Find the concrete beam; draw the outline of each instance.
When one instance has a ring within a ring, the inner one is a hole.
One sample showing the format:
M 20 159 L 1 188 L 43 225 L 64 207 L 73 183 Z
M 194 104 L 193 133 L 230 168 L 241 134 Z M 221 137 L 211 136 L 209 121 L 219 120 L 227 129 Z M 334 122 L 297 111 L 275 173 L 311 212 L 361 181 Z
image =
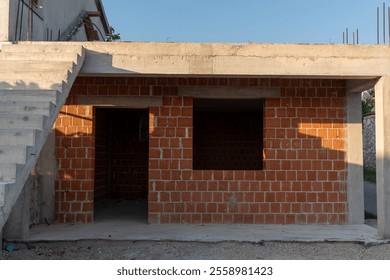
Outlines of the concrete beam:
M 390 75 L 390 54 L 387 46 L 361 45 L 337 45 L 253 44 L 169 43 L 109 43 L 87 42 L 82 44 L 86 49 L 87 59 L 81 71 L 81 75 L 180 75 L 226 76 L 230 75 L 274 77 L 303 77 L 340 78 L 373 79 L 385 75 Z
M 360 93 L 364 91 L 375 87 L 375 83 L 376 84 L 378 79 L 372 79 L 370 80 L 347 80 L 346 85 L 347 91 L 353 93 Z
M 109 43 L 105 42 L 47 42 L 28 43 L 19 42 L 18 45 L 25 45 L 28 50 L 35 46 L 53 48 L 63 47 L 65 50 L 74 46 L 83 46 L 86 50 L 86 60 L 80 73 L 82 76 L 110 75 L 120 76 L 139 75 L 180 75 L 187 76 L 191 75 L 208 76 L 241 76 L 325 78 L 356 79 L 376 79 L 382 76 L 390 76 L 390 54 L 388 46 L 382 45 L 326 45 L 294 44 L 235 44 L 213 43 L 154 43 L 120 42 Z
M 184 96 L 196 98 L 219 99 L 247 99 L 270 98 L 279 98 L 281 95 L 281 89 L 278 87 L 267 87 L 269 88 L 261 87 L 199 87 L 179 87 L 178 92 L 178 96 Z
M 351 224 L 364 224 L 364 201 L 363 156 L 362 124 L 362 117 L 361 96 L 360 92 L 354 92 L 355 88 L 354 87 L 350 88 L 347 87 L 347 152 L 348 174 L 347 182 L 348 194 L 348 211 L 349 217 L 348 222 Z
M 78 105 L 90 105 L 100 107 L 106 107 L 129 108 L 145 108 L 157 106 L 162 106 L 162 97 L 146 96 L 145 97 L 141 96 L 78 96 L 76 103 Z
M 1 0 L 0 3 L 0 42 L 6 42 L 10 40 L 9 35 L 9 31 L 10 11 L 10 0 Z
M 381 78 L 376 85 L 375 90 L 376 102 L 376 159 L 377 173 L 376 177 L 377 181 L 377 210 L 378 232 L 383 238 L 390 239 L 390 172 L 389 174 L 390 166 L 390 112 L 388 108 L 390 108 L 390 76 L 386 76 Z

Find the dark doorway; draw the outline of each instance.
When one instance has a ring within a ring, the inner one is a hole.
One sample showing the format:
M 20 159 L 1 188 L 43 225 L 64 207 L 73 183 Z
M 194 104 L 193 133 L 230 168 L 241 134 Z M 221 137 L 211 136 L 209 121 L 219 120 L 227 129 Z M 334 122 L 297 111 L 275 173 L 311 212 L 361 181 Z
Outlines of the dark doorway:
M 95 183 L 94 202 L 95 200 L 95 220 L 114 218 L 129 218 L 147 221 L 148 176 L 149 144 L 149 114 L 147 109 L 115 109 L 97 108 L 95 112 Z

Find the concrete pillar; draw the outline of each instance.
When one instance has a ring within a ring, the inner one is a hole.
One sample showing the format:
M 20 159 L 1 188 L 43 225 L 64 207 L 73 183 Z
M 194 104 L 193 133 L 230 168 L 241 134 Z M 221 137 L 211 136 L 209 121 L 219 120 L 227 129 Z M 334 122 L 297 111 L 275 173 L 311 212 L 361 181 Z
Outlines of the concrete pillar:
M 33 182 L 31 175 L 23 187 L 23 188 L 19 196 L 3 229 L 3 235 L 4 239 L 13 240 L 26 240 L 29 236 L 30 214 L 30 189 Z
M 10 0 L 0 0 L 0 42 L 4 42 L 9 41 L 9 32 L 10 12 Z
M 48 222 L 50 223 L 54 223 L 54 215 L 55 193 L 55 180 L 56 168 L 55 145 L 55 133 L 53 129 L 47 139 L 41 151 L 35 170 L 38 177 L 38 187 L 39 195 L 38 193 L 39 209 L 39 222 L 44 223 Z
M 390 238 L 390 109 L 390 76 L 385 76 L 378 81 L 375 87 L 375 102 L 376 124 L 376 158 L 377 200 L 377 210 L 378 232 L 381 237 L 388 239 Z
M 362 128 L 362 117 L 361 96 L 360 92 L 349 91 L 353 88 L 347 88 L 347 151 L 348 173 L 347 183 L 348 193 L 348 209 L 349 217 L 348 222 L 351 224 L 364 224 L 364 190 L 363 167 L 363 151 Z

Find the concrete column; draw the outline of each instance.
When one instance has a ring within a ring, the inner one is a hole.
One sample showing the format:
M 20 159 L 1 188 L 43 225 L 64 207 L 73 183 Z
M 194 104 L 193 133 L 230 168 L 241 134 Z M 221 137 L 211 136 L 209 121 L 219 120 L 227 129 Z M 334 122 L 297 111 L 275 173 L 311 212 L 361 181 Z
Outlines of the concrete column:
M 10 240 L 25 240 L 29 237 L 30 214 L 30 189 L 33 182 L 31 175 L 23 187 L 23 188 L 19 196 L 3 229 L 3 238 Z
M 47 139 L 41 151 L 35 170 L 37 174 L 39 184 L 38 188 L 39 192 L 39 217 L 39 222 L 44 223 L 48 222 L 50 223 L 54 223 L 54 215 L 55 193 L 55 180 L 56 168 L 55 145 L 55 133 L 53 129 Z
M 376 173 L 377 185 L 377 208 L 378 232 L 380 236 L 387 239 L 390 238 L 390 109 L 390 76 L 385 76 L 378 81 L 375 87 L 375 97 L 376 129 L 376 161 L 377 169 Z
M 364 224 L 364 190 L 363 167 L 363 151 L 362 128 L 362 117 L 361 96 L 360 92 L 351 92 L 352 88 L 347 89 L 347 152 L 348 174 L 347 182 L 348 194 L 348 211 L 349 217 L 348 222 L 351 224 Z
M 0 0 L 0 42 L 4 42 L 9 41 L 9 32 L 10 12 L 10 0 Z

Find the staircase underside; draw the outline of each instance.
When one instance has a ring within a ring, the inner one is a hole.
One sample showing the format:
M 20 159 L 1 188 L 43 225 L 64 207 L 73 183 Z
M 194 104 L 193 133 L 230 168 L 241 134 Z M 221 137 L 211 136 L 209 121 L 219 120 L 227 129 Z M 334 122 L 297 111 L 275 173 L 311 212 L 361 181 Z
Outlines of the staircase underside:
M 71 88 L 85 60 L 84 47 L 67 44 L 49 43 L 23 43 L 21 44 L 5 44 L 1 46 L 0 55 L 0 233 L 7 220 L 39 156 L 41 150 L 52 128 L 59 113 L 67 98 Z

